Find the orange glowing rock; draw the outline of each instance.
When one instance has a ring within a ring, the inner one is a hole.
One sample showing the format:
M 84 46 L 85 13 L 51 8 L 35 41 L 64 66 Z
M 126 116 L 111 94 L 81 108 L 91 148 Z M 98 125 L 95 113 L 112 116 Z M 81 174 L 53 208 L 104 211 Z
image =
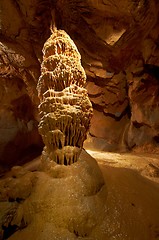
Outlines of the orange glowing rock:
M 85 88 L 86 78 L 85 72 L 81 64 L 81 57 L 75 44 L 65 31 L 56 29 L 44 45 L 43 50 L 43 61 L 41 65 L 41 75 L 38 82 L 37 88 L 40 101 L 39 108 L 39 112 L 40 116 L 39 131 L 46 147 L 44 148 L 43 155 L 44 156 L 48 155 L 50 161 L 54 161 L 59 164 L 69 165 L 77 161 L 83 146 L 83 143 L 86 138 L 89 127 L 92 114 L 92 107 Z

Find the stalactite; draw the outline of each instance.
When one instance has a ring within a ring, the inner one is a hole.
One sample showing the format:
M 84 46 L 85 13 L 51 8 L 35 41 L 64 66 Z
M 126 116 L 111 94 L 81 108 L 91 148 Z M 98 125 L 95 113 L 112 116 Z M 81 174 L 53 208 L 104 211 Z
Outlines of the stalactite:
M 49 155 L 49 160 L 54 161 L 59 164 L 69 165 L 77 161 L 89 128 L 90 120 L 92 113 L 92 107 L 86 91 L 84 88 L 86 81 L 86 76 L 83 68 L 81 65 L 81 57 L 76 46 L 67 33 L 62 30 L 54 29 L 53 33 L 43 46 L 43 61 L 41 65 L 41 75 L 38 82 L 37 88 L 40 101 L 39 108 L 40 121 L 39 126 L 39 131 L 43 139 L 45 146 L 43 153 L 44 156 Z

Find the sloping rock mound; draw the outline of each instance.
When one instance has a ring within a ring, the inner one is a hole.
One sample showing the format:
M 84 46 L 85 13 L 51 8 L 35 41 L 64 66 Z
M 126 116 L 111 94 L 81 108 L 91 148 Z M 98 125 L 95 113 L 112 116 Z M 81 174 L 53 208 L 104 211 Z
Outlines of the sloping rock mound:
M 94 230 L 99 227 L 100 223 L 103 221 L 105 213 L 105 202 L 107 195 L 105 183 L 101 172 L 95 160 L 89 155 L 83 151 L 80 156 L 79 161 L 69 166 L 59 165 L 54 162 L 51 163 L 45 162 L 42 166 L 43 171 L 34 173 L 28 172 L 24 169 L 16 167 L 12 169 L 10 178 L 7 178 L 1 181 L 1 201 L 0 206 L 6 205 L 5 211 L 1 211 L 1 222 L 4 235 L 8 233 L 11 226 L 15 226 L 15 233 L 8 239 L 12 240 L 29 239 L 38 239 L 63 239 L 67 238 L 72 239 L 76 239 L 80 237 L 84 239 L 92 239 Z M 10 203 L 12 199 L 12 212 L 11 209 Z M 102 231 L 99 235 L 103 235 Z

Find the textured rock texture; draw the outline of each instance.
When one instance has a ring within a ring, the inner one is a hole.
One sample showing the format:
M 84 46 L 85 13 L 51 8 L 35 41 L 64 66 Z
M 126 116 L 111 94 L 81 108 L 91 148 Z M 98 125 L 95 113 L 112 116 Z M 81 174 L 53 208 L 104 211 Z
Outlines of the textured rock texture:
M 159 230 L 158 218 L 159 214 L 159 193 L 158 189 L 159 177 L 159 169 L 158 156 L 147 154 L 139 154 L 139 155 L 127 153 L 124 154 L 89 151 L 97 160 L 103 174 L 101 173 L 96 162 L 86 152 L 82 151 L 79 161 L 69 166 L 60 165 L 53 162 L 45 165 L 45 171 L 42 167 L 40 171 L 35 171 L 34 161 L 29 163 L 24 167 L 32 169 L 34 168 L 34 172 L 27 171 L 26 168 L 18 167 L 14 167 L 4 178 L 0 180 L 0 239 L 21 240 L 57 240 L 62 240 L 67 239 L 72 240 L 76 239 L 91 240 L 122 240 L 135 240 L 155 240 L 158 238 Z M 40 162 L 39 158 L 38 167 Z
M 89 129 L 90 121 L 92 114 L 92 107 L 86 89 L 84 88 L 86 81 L 86 76 L 84 70 L 81 65 L 81 57 L 74 43 L 65 31 L 56 29 L 54 28 L 51 36 L 45 43 L 43 49 L 43 61 L 41 65 L 41 75 L 38 82 L 37 88 L 40 101 L 39 110 L 40 117 L 39 130 L 45 145 L 45 148 L 43 152 L 43 156 L 48 155 L 48 159 L 46 160 L 54 161 L 59 164 L 69 165 L 76 162 L 78 159 L 82 149 L 84 140 L 85 140 Z
M 6 1 L 2 0 L 0 4 L 0 20 L 1 24 L 0 29 L 0 101 L 0 161 L 4 168 L 5 165 L 14 165 L 16 160 L 20 160 L 33 153 L 32 149 L 43 145 L 39 136 L 37 128 L 38 124 L 37 119 L 37 107 L 38 101 L 36 87 L 37 82 L 40 72 L 39 56 L 36 55 L 36 48 L 39 48 L 40 44 L 40 37 L 38 38 L 37 34 L 40 34 L 40 30 L 35 31 L 36 27 L 38 28 L 39 21 L 34 18 L 36 10 L 39 11 L 36 7 L 36 1 L 28 1 L 27 3 L 24 1 L 16 1 L 8 0 Z
M 157 30 L 158 26 L 158 2 L 156 1 L 110 1 L 92 1 L 59 1 L 57 3 L 57 7 L 63 28 L 68 32 L 75 41 L 82 55 L 82 59 L 88 78 L 87 86 L 88 92 L 94 108 L 94 115 L 92 119 L 90 133 L 92 137 L 86 146 L 91 147 L 92 143 L 96 148 L 98 144 L 95 137 L 103 139 L 101 148 L 107 150 L 126 150 L 135 149 L 139 147 L 150 143 L 154 146 L 158 146 L 158 124 L 159 120 L 158 111 L 158 70 L 159 72 L 157 55 L 158 49 L 158 40 L 159 38 Z
M 110 150 L 119 150 L 136 149 L 143 145 L 152 144 L 152 146 L 157 146 L 159 133 L 158 126 L 159 119 L 158 114 L 158 105 L 159 49 L 158 45 L 159 39 L 158 29 L 159 21 L 158 15 L 159 3 L 155 0 L 141 0 L 137 1 L 129 0 L 114 1 L 102 0 L 73 0 L 48 0 L 21 1 L 3 0 L 0 3 L 1 12 L 0 15 L 1 22 L 0 35 L 0 59 L 1 63 L 0 68 L 0 97 L 1 101 L 0 110 L 0 161 L 7 164 L 14 162 L 16 158 L 20 158 L 30 145 L 40 145 L 40 139 L 37 130 L 37 121 L 39 121 L 37 114 L 38 101 L 36 87 L 38 79 L 40 75 L 40 66 L 42 59 L 42 48 L 44 43 L 50 34 L 51 11 L 55 10 L 57 28 L 65 30 L 75 42 L 82 57 L 82 63 L 87 75 L 87 89 L 94 108 L 94 114 L 92 119 L 90 133 L 92 137 L 90 142 L 95 141 L 99 137 L 103 142 L 103 149 Z
M 0 181 L 0 234 L 4 237 L 0 239 L 25 239 L 23 240 L 32 239 L 38 240 L 55 239 L 76 239 L 80 238 L 85 239 L 92 239 L 95 235 L 96 239 L 101 239 L 104 234 L 100 227 L 100 223 L 105 219 L 105 211 L 107 192 L 104 180 L 101 172 L 95 160 L 88 154 L 82 150 L 79 161 L 69 166 L 60 165 L 53 162 L 47 162 L 40 171 L 34 172 L 30 172 L 21 167 L 14 167 L 8 175 L 9 176 Z

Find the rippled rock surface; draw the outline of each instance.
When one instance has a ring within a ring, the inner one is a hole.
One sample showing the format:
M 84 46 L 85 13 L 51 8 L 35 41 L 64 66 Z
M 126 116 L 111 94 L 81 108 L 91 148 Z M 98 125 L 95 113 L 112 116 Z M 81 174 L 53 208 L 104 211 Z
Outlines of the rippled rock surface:
M 65 31 L 55 29 L 50 37 L 44 45 L 43 52 L 43 61 L 41 65 L 41 76 L 40 76 L 37 88 L 40 101 L 39 109 L 40 115 L 39 131 L 43 139 L 45 146 L 43 153 L 44 158 L 59 164 L 69 165 L 77 161 L 89 128 L 90 120 L 92 113 L 91 103 L 88 97 L 87 92 L 84 88 L 86 81 L 86 76 L 84 70 L 81 65 L 81 57 L 75 45 Z

